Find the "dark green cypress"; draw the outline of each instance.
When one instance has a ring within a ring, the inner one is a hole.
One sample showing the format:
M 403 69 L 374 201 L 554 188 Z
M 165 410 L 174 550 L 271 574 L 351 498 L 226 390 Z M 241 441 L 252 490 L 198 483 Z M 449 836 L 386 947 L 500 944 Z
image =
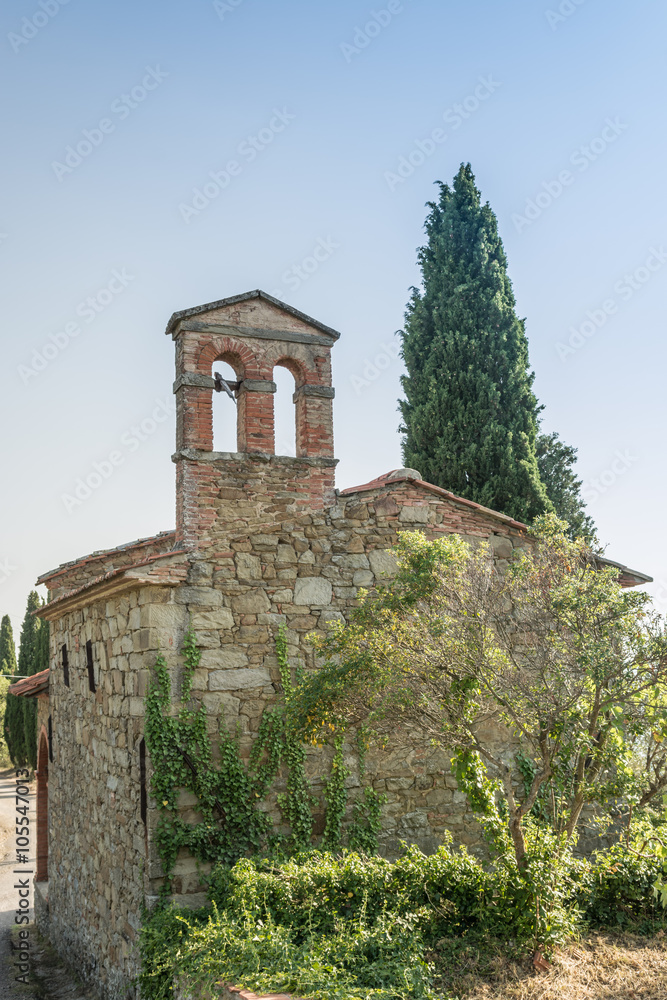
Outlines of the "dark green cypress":
M 423 283 L 422 290 L 413 289 L 401 334 L 407 375 L 401 379 L 406 398 L 400 402 L 403 424 L 405 465 L 418 469 L 426 480 L 476 502 L 528 523 L 552 507 L 538 471 L 535 449 L 539 408 L 532 386 L 534 376 L 529 370 L 528 347 L 523 321 L 516 316 L 515 301 L 495 215 L 488 204 L 482 205 L 470 165 L 462 165 L 451 187 L 441 183 L 439 201 L 431 203 L 426 223 L 427 244 L 418 251 Z
M 33 612 L 42 606 L 43 602 L 34 590 L 29 596 L 21 636 L 18 664 L 20 674 L 32 675 L 48 667 L 48 654 L 49 624 L 34 615 Z M 37 768 L 37 703 L 35 698 L 21 698 L 23 717 L 25 755 L 29 766 Z
M 537 459 L 540 476 L 558 517 L 568 522 L 572 539 L 583 537 L 593 546 L 597 545 L 595 524 L 590 516 L 586 514 L 585 505 L 580 493 L 582 482 L 574 472 L 577 454 L 577 449 L 562 442 L 556 432 L 549 434 L 540 434 L 537 439 L 536 448 Z
M 17 767 L 36 766 L 36 704 L 34 700 L 8 695 L 5 716 L 5 738 L 13 764 Z M 39 656 L 41 621 L 31 613 L 42 605 L 39 596 L 34 590 L 29 595 L 21 632 L 18 660 L 18 674 L 25 676 L 31 675 L 41 669 Z
M 4 615 L 0 624 L 0 657 L 1 673 L 13 675 L 17 673 L 17 666 L 15 646 L 11 621 L 9 615 Z
M 4 615 L 0 624 L 0 672 L 5 675 L 15 675 L 17 671 L 16 653 L 10 616 Z M 3 736 L 5 745 L 9 749 L 9 737 L 10 719 L 7 714 L 9 695 L 4 699 L 3 728 Z M 12 680 L 5 680 L 4 685 L 9 684 Z M 20 699 L 13 698 L 15 703 Z M 10 759 L 14 759 L 10 752 Z

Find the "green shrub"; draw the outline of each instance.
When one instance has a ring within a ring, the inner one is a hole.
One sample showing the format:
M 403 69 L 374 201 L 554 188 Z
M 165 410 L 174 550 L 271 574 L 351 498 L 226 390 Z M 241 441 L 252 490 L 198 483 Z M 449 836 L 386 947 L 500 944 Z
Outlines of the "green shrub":
M 653 887 L 664 874 L 664 861 L 646 851 L 640 853 L 619 843 L 604 851 L 596 852 L 589 864 L 582 866 L 581 879 L 577 894 L 586 921 L 597 927 L 633 929 L 646 933 L 665 926 L 665 912 L 653 892 Z

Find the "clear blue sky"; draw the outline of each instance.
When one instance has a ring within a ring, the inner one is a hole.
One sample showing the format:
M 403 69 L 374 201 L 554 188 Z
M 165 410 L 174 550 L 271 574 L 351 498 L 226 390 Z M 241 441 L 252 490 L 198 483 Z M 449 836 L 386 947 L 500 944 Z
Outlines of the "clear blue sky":
M 268 0 L 108 2 L 12 0 L 0 12 L 3 172 L 0 238 L 2 269 L 2 532 L 0 538 L 0 608 L 19 626 L 28 592 L 38 574 L 65 560 L 174 526 L 172 343 L 162 333 L 172 311 L 261 286 L 342 332 L 334 362 L 338 486 L 362 482 L 401 464 L 396 406 L 401 368 L 394 349 L 410 285 L 419 281 L 415 254 L 434 180 L 451 180 L 461 161 L 471 161 L 482 192 L 498 215 L 521 315 L 526 317 L 537 392 L 545 406 L 544 426 L 579 448 L 579 471 L 609 555 L 667 581 L 667 535 L 662 526 L 666 482 L 665 291 L 667 268 L 664 45 L 667 9 L 655 0 L 560 0 L 526 0 L 451 2 L 415 0 L 272 3 Z M 70 508 L 62 500 L 114 450 L 123 460 L 91 496 Z

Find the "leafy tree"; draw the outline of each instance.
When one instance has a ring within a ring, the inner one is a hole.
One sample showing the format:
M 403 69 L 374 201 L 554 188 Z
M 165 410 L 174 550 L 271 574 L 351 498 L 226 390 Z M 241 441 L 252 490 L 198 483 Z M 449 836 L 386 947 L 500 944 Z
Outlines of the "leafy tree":
M 482 205 L 470 165 L 462 165 L 451 187 L 441 183 L 439 201 L 429 203 L 430 212 L 426 221 L 427 244 L 418 251 L 424 290 L 413 288 L 402 333 L 402 352 L 408 373 L 401 380 L 406 398 L 401 401 L 404 462 L 420 470 L 426 479 L 471 500 L 527 522 L 552 508 L 538 471 L 535 448 L 539 407 L 532 389 L 534 376 L 529 370 L 528 347 L 523 320 L 518 319 L 504 249 L 498 233 L 497 220 L 488 203 Z
M 621 589 L 614 568 L 601 568 L 583 539 L 572 543 L 564 533 L 567 526 L 550 515 L 537 521 L 533 546 L 519 553 L 504 572 L 497 571 L 487 544 L 473 549 L 453 534 L 430 542 L 420 533 L 403 533 L 398 546 L 400 571 L 393 585 L 374 596 L 364 594 L 349 623 L 335 623 L 326 636 L 312 640 L 325 659 L 323 669 L 304 678 L 296 703 L 304 738 L 321 740 L 329 729 L 364 723 L 375 736 L 443 748 L 451 753 L 458 783 L 498 847 L 513 850 L 520 870 L 527 868 L 525 830 L 529 815 L 537 811 L 565 843 L 573 839 L 585 804 L 610 802 L 625 794 L 644 806 L 667 789 L 667 697 L 667 639 L 647 594 Z M 649 750 L 643 769 L 637 769 L 638 752 Z
M 556 432 L 549 434 L 540 434 L 537 439 L 536 450 L 538 468 L 541 479 L 557 516 L 569 524 L 569 535 L 572 540 L 582 536 L 591 544 L 596 543 L 596 529 L 592 518 L 586 513 L 585 504 L 580 493 L 582 482 L 574 472 L 578 450 L 562 442 Z

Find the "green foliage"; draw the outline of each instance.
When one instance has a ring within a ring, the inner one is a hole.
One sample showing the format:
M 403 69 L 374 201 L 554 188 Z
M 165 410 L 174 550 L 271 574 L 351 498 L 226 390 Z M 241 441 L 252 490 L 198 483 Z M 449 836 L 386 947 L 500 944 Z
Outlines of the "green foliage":
M 165 876 L 161 894 L 165 899 L 170 890 L 170 879 L 179 850 L 185 848 L 200 862 L 217 862 L 230 866 L 242 857 L 268 847 L 283 855 L 310 847 L 313 823 L 311 797 L 305 772 L 306 750 L 291 711 L 295 688 L 289 665 L 285 630 L 282 626 L 276 637 L 276 652 L 281 676 L 283 701 L 265 710 L 246 765 L 240 757 L 238 737 L 221 726 L 218 751 L 215 760 L 204 707 L 190 702 L 192 676 L 202 658 L 195 633 L 189 628 L 183 642 L 183 672 L 179 707 L 172 705 L 172 682 L 163 656 L 159 653 L 146 701 L 145 740 L 153 767 L 152 788 L 160 813 L 156 840 Z M 356 803 L 351 832 L 352 842 L 369 850 L 377 847 L 381 798 L 368 789 L 361 803 Z M 282 766 L 287 770 L 286 791 L 277 798 L 290 835 L 283 838 L 272 832 L 271 818 L 259 808 Z M 331 817 L 327 815 L 326 845 L 333 850 L 341 844 L 341 823 L 347 799 L 343 779 L 343 789 L 335 800 L 330 796 Z M 178 798 L 182 792 L 194 793 L 202 820 L 193 824 L 184 822 L 178 815 Z M 338 779 L 335 766 L 328 784 L 332 791 Z
M 0 678 L 0 715 L 2 719 L 3 733 L 3 741 L 0 753 L 0 764 L 7 765 L 11 762 L 9 750 L 9 742 L 13 728 L 11 720 L 12 712 L 16 712 L 16 706 L 10 708 L 8 716 L 7 709 L 8 696 L 7 690 L 12 681 L 10 677 L 17 673 L 16 653 L 10 616 L 4 615 L 0 624 L 0 673 L 7 676 Z M 18 699 L 13 699 L 15 703 Z
M 3 727 L 5 739 L 12 762 L 16 767 L 37 766 L 36 703 L 34 699 L 7 695 Z M 49 625 L 35 616 L 33 612 L 41 606 L 42 601 L 34 590 L 29 595 L 21 632 L 18 661 L 15 667 L 17 673 L 22 676 L 29 676 L 47 668 L 49 664 Z M 11 653 L 13 642 L 10 624 L 8 631 L 2 620 L 5 634 L 4 647 Z
M 333 724 L 339 732 L 364 720 L 378 742 L 389 739 L 452 751 L 457 779 L 498 851 L 510 835 L 520 866 L 525 852 L 524 833 L 528 815 L 538 814 L 556 834 L 573 838 L 585 804 L 604 804 L 627 795 L 641 807 L 667 789 L 667 635 L 646 594 L 620 588 L 615 567 L 602 568 L 584 541 L 571 542 L 564 532 L 567 526 L 551 516 L 536 522 L 530 549 L 517 551 L 503 572 L 496 572 L 489 546 L 470 547 L 454 535 L 429 541 L 422 533 L 402 532 L 397 547 L 400 568 L 394 585 L 370 595 L 363 594 L 348 623 L 335 623 L 326 636 L 312 639 L 325 661 L 317 674 L 306 676 L 292 702 L 296 723 L 308 738 L 321 739 Z M 500 752 L 491 722 L 503 725 L 515 740 L 518 752 L 512 761 Z
M 0 664 L 2 664 L 2 673 L 13 675 L 17 673 L 17 664 L 15 646 L 11 621 L 9 615 L 4 615 L 0 624 Z
M 557 517 L 566 522 L 569 527 L 568 534 L 572 541 L 582 536 L 592 545 L 596 540 L 596 529 L 592 518 L 586 514 L 585 504 L 581 494 L 582 481 L 575 475 L 574 468 L 577 458 L 577 450 L 561 441 L 556 432 L 549 434 L 539 434 L 536 443 L 537 464 L 540 476 Z
M 322 846 L 323 850 L 335 850 L 341 843 L 342 826 L 347 806 L 347 796 L 346 781 L 350 774 L 349 769 L 345 766 L 343 756 L 343 735 L 338 735 L 335 740 L 335 749 L 330 776 L 325 783 L 326 818 Z
M 489 868 L 462 849 L 453 851 L 449 842 L 428 857 L 412 846 L 397 861 L 345 852 L 337 856 L 321 851 L 305 852 L 281 863 L 266 858 L 242 859 L 234 866 L 215 865 L 209 890 L 212 907 L 195 913 L 168 908 L 151 916 L 142 930 L 142 995 L 148 1000 L 166 1000 L 176 977 L 186 987 L 205 991 L 217 980 L 231 981 L 258 992 L 288 991 L 297 996 L 319 998 L 399 998 L 432 996 L 431 970 L 426 963 L 427 951 L 446 942 L 497 940 L 510 952 L 526 953 L 538 946 L 548 951 L 590 926 L 653 933 L 666 926 L 665 912 L 651 890 L 658 879 L 667 876 L 661 841 L 640 839 L 597 853 L 591 860 L 575 859 L 555 835 L 529 820 L 527 838 L 528 867 L 522 872 L 509 852 Z
M 488 203 L 483 206 L 470 165 L 462 165 L 451 186 L 440 184 L 439 201 L 430 203 L 426 225 L 427 243 L 419 252 L 423 289 L 413 289 L 402 334 L 403 354 L 407 370 L 402 382 L 406 398 L 399 403 L 403 419 L 405 465 L 417 468 L 427 480 L 481 504 L 527 522 L 552 508 L 538 471 L 535 449 L 539 408 L 532 387 L 534 376 L 529 370 L 528 347 L 523 320 L 518 320 L 506 259 L 495 216 Z
M 173 996 L 172 974 L 176 975 L 182 990 L 214 996 L 216 983 L 233 981 L 260 994 L 278 991 L 317 1000 L 443 1000 L 430 987 L 430 970 L 425 958 L 423 941 L 418 931 L 418 918 L 392 913 L 372 921 L 338 922 L 333 935 L 310 934 L 305 936 L 289 927 L 276 925 L 270 920 L 255 921 L 250 914 L 234 919 L 214 908 L 207 921 L 188 912 L 169 910 L 161 919 L 162 936 L 144 929 L 144 942 L 152 946 L 151 963 L 146 963 L 140 977 L 141 995 L 148 1000 L 166 1000 Z
M 653 888 L 667 877 L 667 867 L 663 850 L 659 853 L 646 849 L 647 845 L 636 841 L 632 846 L 619 843 L 604 851 L 597 852 L 589 865 L 582 866 L 576 896 L 585 918 L 591 926 L 633 930 L 642 933 L 652 933 L 665 926 L 665 909 Z
M 257 783 L 245 769 L 239 755 L 237 743 L 230 734 L 222 730 L 218 763 L 214 763 L 211 743 L 207 730 L 204 705 L 192 707 L 188 704 L 193 673 L 201 658 L 194 633 L 188 629 L 183 646 L 184 660 L 181 707 L 173 714 L 171 702 L 171 682 L 164 657 L 159 653 L 156 661 L 154 678 L 146 698 L 145 740 L 153 767 L 152 790 L 161 813 L 156 839 L 165 874 L 164 895 L 169 892 L 171 874 L 179 849 L 186 848 L 200 861 L 224 861 L 230 865 L 247 851 L 259 849 L 269 829 L 269 819 L 257 810 L 255 802 L 259 795 L 258 786 L 269 777 L 264 773 Z M 183 790 L 196 794 L 202 822 L 188 825 L 177 816 L 178 795 Z

